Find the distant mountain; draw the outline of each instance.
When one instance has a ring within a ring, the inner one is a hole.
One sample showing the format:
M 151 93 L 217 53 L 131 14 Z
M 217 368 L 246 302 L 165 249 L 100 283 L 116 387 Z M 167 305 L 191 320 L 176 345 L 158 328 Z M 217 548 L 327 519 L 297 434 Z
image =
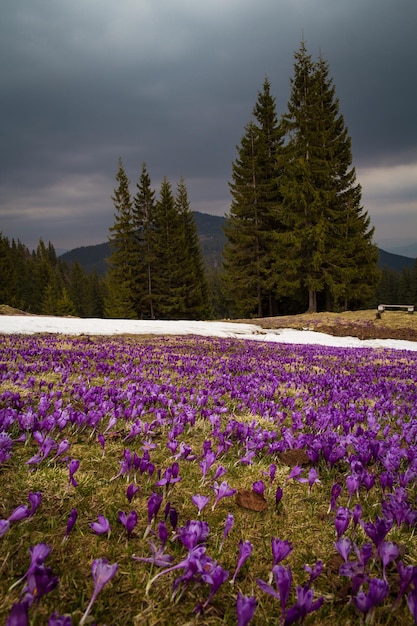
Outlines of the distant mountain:
M 406 268 L 413 269 L 416 259 L 400 255 L 390 253 L 383 250 L 379 248 L 379 260 L 378 264 L 381 269 L 384 268 L 400 272 Z
M 415 242 L 410 244 L 401 246 L 394 246 L 396 247 L 388 246 L 384 246 L 384 249 L 388 247 L 389 252 L 395 254 L 402 256 L 416 258 L 417 256 L 417 242 Z
M 225 222 L 225 218 L 221 216 L 215 216 L 194 211 L 194 216 L 203 256 L 208 268 L 221 268 L 222 256 L 222 251 L 226 241 L 223 229 Z M 110 255 L 110 246 L 108 242 L 101 244 L 76 248 L 65 253 L 59 257 L 70 265 L 77 260 L 86 272 L 96 270 L 99 275 L 104 275 L 107 268 L 107 259 Z M 379 249 L 379 267 L 383 267 L 400 272 L 404 268 L 414 268 L 415 258 L 395 254 Z

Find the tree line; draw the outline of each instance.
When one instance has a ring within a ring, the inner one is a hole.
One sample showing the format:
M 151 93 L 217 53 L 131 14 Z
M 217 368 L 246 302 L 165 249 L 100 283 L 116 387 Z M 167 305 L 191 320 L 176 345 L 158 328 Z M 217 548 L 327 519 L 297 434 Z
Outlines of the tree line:
M 157 200 L 145 162 L 143 165 L 133 198 L 129 188 L 130 183 L 120 158 L 116 178 L 118 185 L 112 198 L 115 206 L 114 224 L 110 228 L 109 240 L 111 248 L 108 273 L 106 279 L 105 315 L 111 318 L 158 319 L 207 319 L 212 317 L 208 284 L 196 227 L 188 198 L 187 188 L 183 179 L 179 180 L 175 194 L 166 176 L 162 181 Z
M 78 315 L 82 317 L 98 317 L 148 319 L 205 319 L 225 317 L 259 317 L 308 311 L 355 309 L 395 302 L 417 303 L 417 266 L 401 273 L 378 269 L 378 249 L 372 241 L 374 231 L 369 216 L 361 204 L 361 191 L 352 162 L 351 140 L 342 116 L 327 62 L 321 57 L 314 62 L 303 41 L 294 56 L 294 71 L 287 111 L 279 117 L 269 80 L 265 79 L 232 165 L 231 206 L 225 222 L 226 241 L 222 268 L 214 269 L 205 265 L 184 179 L 180 179 L 175 190 L 167 179 L 163 178 L 157 198 L 144 162 L 133 196 L 127 175 L 120 158 L 112 200 L 115 208 L 114 222 L 109 229 L 110 254 L 107 273 L 103 280 L 95 273 L 86 273 L 78 263 L 68 265 L 57 258 L 52 245 L 41 242 L 32 253 L 20 242 L 10 242 L 0 234 L 0 301 L 34 313 Z
M 21 310 L 34 314 L 55 315 L 74 315 L 82 317 L 103 317 L 104 309 L 104 294 L 105 288 L 103 279 L 98 276 L 96 272 L 85 272 L 78 262 L 69 265 L 58 258 L 54 248 L 50 242 L 46 246 L 41 238 L 36 250 L 31 251 L 20 241 L 11 241 L 0 232 L 0 302 Z

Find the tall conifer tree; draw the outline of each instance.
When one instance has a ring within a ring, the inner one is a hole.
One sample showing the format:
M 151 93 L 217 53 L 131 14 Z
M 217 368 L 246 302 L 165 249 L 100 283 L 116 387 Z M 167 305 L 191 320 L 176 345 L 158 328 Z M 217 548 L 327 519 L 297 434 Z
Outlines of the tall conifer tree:
M 136 308 L 136 293 L 135 289 L 137 265 L 137 242 L 132 213 L 133 206 L 129 189 L 129 181 L 123 167 L 121 159 L 119 159 L 119 167 L 116 177 L 118 184 L 112 197 L 116 211 L 114 218 L 114 223 L 110 228 L 109 240 L 111 247 L 111 255 L 109 259 L 109 268 L 106 279 L 106 285 L 107 289 L 105 305 L 105 317 L 133 319 L 137 317 Z
M 181 278 L 181 284 L 183 285 L 184 307 L 183 311 L 177 311 L 178 317 L 182 319 L 206 319 L 211 317 L 211 310 L 208 286 L 197 229 L 188 199 L 188 192 L 183 177 L 178 181 L 175 204 L 180 223 L 180 238 L 178 254 L 180 258 Z
M 147 170 L 146 163 L 143 163 L 140 177 L 137 187 L 137 192 L 134 198 L 133 218 L 135 227 L 138 250 L 138 267 L 136 291 L 136 306 L 139 317 L 154 319 L 155 318 L 153 288 L 153 269 L 155 266 L 154 239 L 155 225 L 155 193 L 151 186 L 151 180 Z
M 321 308 L 346 307 L 348 302 L 358 304 L 360 299 L 373 291 L 378 275 L 376 267 L 377 251 L 372 242 L 373 229 L 369 228 L 369 218 L 360 205 L 361 193 L 352 164 L 351 143 L 343 117 L 339 112 L 339 104 L 332 81 L 329 77 L 327 64 L 322 58 L 314 64 L 303 43 L 295 55 L 294 76 L 291 82 L 291 96 L 283 123 L 288 134 L 288 141 L 280 160 L 282 171 L 280 182 L 283 199 L 281 218 L 287 228 L 277 236 L 276 269 L 281 278 L 281 286 L 289 291 L 301 288 L 308 294 L 308 311 L 317 311 L 319 295 Z
M 258 315 L 273 315 L 276 311 L 275 292 L 277 291 L 272 271 L 273 261 L 273 242 L 272 233 L 282 227 L 279 218 L 280 195 L 278 181 L 277 157 L 282 145 L 283 132 L 277 118 L 275 100 L 270 93 L 270 82 L 266 79 L 263 85 L 263 91 L 258 93 L 258 99 L 253 111 L 254 120 L 247 124 L 238 152 L 238 156 L 232 167 L 232 181 L 230 185 L 232 200 L 230 212 L 226 220 L 225 232 L 227 239 L 224 251 L 224 272 L 223 276 L 225 291 L 229 300 L 232 314 L 243 316 Z

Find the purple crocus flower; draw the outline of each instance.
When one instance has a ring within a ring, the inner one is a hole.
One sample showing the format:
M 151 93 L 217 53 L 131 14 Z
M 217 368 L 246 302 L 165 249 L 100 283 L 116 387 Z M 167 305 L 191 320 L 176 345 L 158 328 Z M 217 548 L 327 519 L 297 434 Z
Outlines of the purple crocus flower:
M 151 524 L 153 519 L 155 519 L 159 511 L 163 498 L 161 494 L 156 493 L 152 493 L 148 500 L 147 504 L 148 514 L 148 526 L 152 525 Z
M 393 520 L 387 520 L 378 516 L 374 524 L 370 522 L 362 523 L 362 526 L 365 532 L 368 536 L 374 543 L 377 549 L 378 549 L 382 542 L 385 538 L 391 528 L 393 524 Z
M 252 485 L 252 490 L 256 493 L 260 495 L 264 495 L 265 489 L 265 485 L 263 481 L 261 480 L 257 481 L 255 481 Z
M 0 538 L 4 536 L 10 529 L 10 524 L 9 520 L 5 519 L 1 519 L 0 522 Z
M 319 609 L 322 605 L 324 601 L 323 597 L 318 598 L 314 603 L 313 600 L 314 595 L 312 589 L 307 587 L 298 586 L 296 591 L 297 595 L 297 602 L 287 610 L 285 617 L 284 626 L 288 626 L 304 619 L 306 615 Z
M 378 548 L 378 552 L 381 558 L 383 567 L 383 577 L 386 581 L 386 568 L 389 563 L 399 557 L 399 549 L 397 545 L 391 542 L 387 542 L 383 541 Z
M 130 504 L 135 494 L 139 491 L 139 487 L 136 485 L 132 483 L 128 486 L 126 493 L 126 496 Z
M 222 541 L 219 547 L 219 553 L 222 550 L 224 542 L 233 526 L 234 522 L 234 517 L 233 515 L 229 513 L 226 518 L 225 524 Z
M 287 540 L 280 540 L 282 539 L 271 537 L 271 545 L 273 561 L 273 566 L 277 565 L 281 561 L 287 557 L 291 552 L 293 548 L 292 544 Z
M 276 488 L 275 499 L 276 506 L 278 506 L 278 505 L 281 500 L 283 496 L 283 489 L 280 487 Z
M 347 529 L 349 524 L 350 519 L 349 510 L 344 507 L 338 507 L 334 524 L 335 524 L 336 532 L 339 539 L 344 533 Z
M 27 518 L 29 516 L 29 512 L 30 510 L 28 506 L 24 505 L 18 505 L 20 506 L 16 507 L 9 517 L 7 521 L 12 522 L 20 521 L 23 519 Z
M 252 596 L 246 596 L 239 592 L 237 598 L 236 604 L 237 622 L 237 626 L 247 626 L 252 619 L 254 615 L 256 609 L 257 603 L 256 598 Z
M 51 462 L 56 460 L 56 459 L 64 454 L 69 450 L 71 445 L 69 441 L 68 440 L 64 438 L 59 444 L 57 450 L 55 454 L 51 459 Z
M 236 493 L 236 489 L 231 488 L 225 480 L 220 485 L 215 481 L 213 486 L 216 496 L 215 501 L 212 507 L 213 512 L 215 508 L 220 499 L 234 495 Z
M 164 553 L 164 546 L 156 547 L 155 543 L 151 539 L 150 544 L 150 548 L 152 555 L 151 557 L 137 557 L 136 555 L 132 555 L 132 558 L 138 561 L 145 562 L 149 563 L 158 567 L 167 567 L 171 566 L 174 559 L 174 557 L 170 555 Z
M 384 600 L 388 593 L 389 589 L 388 583 L 385 580 L 374 578 L 369 581 L 369 586 L 368 593 L 361 591 L 354 597 L 354 603 L 358 610 L 365 614 L 369 613 L 371 611 Z
M 247 540 L 246 541 L 240 540 L 239 545 L 239 553 L 238 562 L 233 576 L 230 582 L 234 584 L 239 571 L 243 566 L 246 561 L 251 555 L 253 550 L 253 546 L 251 542 Z
M 136 510 L 131 510 L 127 516 L 125 512 L 121 511 L 118 512 L 118 521 L 126 528 L 128 538 L 130 538 L 133 531 L 136 525 L 138 520 L 138 516 Z
M 334 544 L 336 549 L 342 557 L 346 563 L 348 560 L 349 554 L 352 548 L 352 544 L 351 540 L 347 537 L 340 537 Z
M 57 586 L 59 581 L 58 577 L 54 575 L 52 570 L 50 567 L 46 567 L 43 565 L 36 565 L 27 577 L 27 581 L 22 593 L 23 598 L 30 604 L 35 601 L 37 605 L 42 597 L 53 590 Z
M 309 579 L 307 583 L 307 585 L 309 588 L 316 578 L 321 575 L 323 568 L 323 563 L 321 560 L 317 561 L 313 567 L 308 566 L 310 565 L 304 564 L 303 568 L 309 575 Z
M 182 527 L 178 529 L 178 537 L 181 542 L 189 551 L 195 548 L 199 544 L 205 542 L 209 534 L 209 527 L 206 521 L 202 521 L 192 520 L 188 520 L 186 524 Z
M 207 572 L 204 572 L 201 576 L 201 580 L 206 583 L 210 584 L 210 591 L 209 595 L 207 599 L 202 606 L 202 610 L 206 608 L 223 583 L 227 580 L 229 575 L 228 571 L 224 570 L 220 565 L 214 564 L 213 568 Z
M 90 523 L 90 526 L 94 533 L 98 535 L 105 534 L 109 534 L 111 530 L 111 527 L 107 518 L 106 518 L 102 515 L 98 515 L 98 522 L 96 522 Z
M 77 509 L 73 508 L 70 512 L 67 522 L 66 530 L 65 535 L 67 537 L 75 525 L 78 516 L 78 512 Z
M 77 459 L 72 459 L 69 464 L 69 481 L 74 487 L 78 487 L 78 483 L 74 477 L 75 472 L 78 470 L 80 463 L 81 462 Z
M 206 496 L 198 494 L 194 495 L 193 495 L 191 499 L 193 504 L 198 508 L 198 515 L 200 515 L 202 510 L 207 504 L 209 502 L 210 498 Z
M 28 611 L 29 608 L 27 602 L 19 602 L 14 604 L 8 616 L 5 626 L 29 626 L 29 622 Z
M 287 478 L 287 480 L 293 479 L 298 480 L 301 475 L 303 471 L 303 469 L 301 466 L 297 465 L 295 466 L 294 466 Z
M 226 468 L 222 465 L 219 465 L 217 468 L 213 478 L 214 481 L 218 480 L 221 476 L 225 475 L 227 472 Z
M 60 615 L 56 612 L 54 612 L 51 616 L 48 621 L 48 626 L 72 626 L 72 622 L 71 617 L 70 615 Z
M 84 626 L 85 622 L 98 595 L 104 587 L 115 575 L 118 568 L 118 564 L 109 565 L 107 558 L 101 558 L 93 561 L 92 568 L 92 574 L 94 585 L 93 594 L 85 612 L 82 617 L 79 623 L 79 626 Z
M 408 593 L 407 598 L 407 605 L 411 613 L 414 620 L 414 623 L 417 624 L 417 588 L 415 587 Z
M 29 494 L 28 498 L 30 503 L 29 517 L 32 517 L 40 505 L 42 500 L 42 496 L 41 492 L 34 492 L 30 491 Z
M 281 604 L 282 617 L 283 619 L 285 610 L 289 597 L 292 581 L 292 573 L 290 567 L 286 568 L 280 565 L 277 565 L 272 568 L 272 575 L 275 581 L 277 592 L 271 585 L 260 579 L 256 579 L 256 581 L 261 590 L 279 600 Z
M 337 500 L 340 495 L 342 490 L 341 486 L 337 483 L 334 483 L 331 490 L 331 497 L 329 509 L 328 513 L 329 511 L 335 509 Z

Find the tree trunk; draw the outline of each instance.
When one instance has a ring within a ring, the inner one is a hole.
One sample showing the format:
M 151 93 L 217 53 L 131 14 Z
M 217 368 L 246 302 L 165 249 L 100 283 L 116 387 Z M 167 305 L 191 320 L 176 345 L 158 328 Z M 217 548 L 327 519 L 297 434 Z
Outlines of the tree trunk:
M 317 295 L 316 291 L 312 290 L 309 290 L 309 304 L 308 308 L 307 313 L 316 313 L 317 311 Z

